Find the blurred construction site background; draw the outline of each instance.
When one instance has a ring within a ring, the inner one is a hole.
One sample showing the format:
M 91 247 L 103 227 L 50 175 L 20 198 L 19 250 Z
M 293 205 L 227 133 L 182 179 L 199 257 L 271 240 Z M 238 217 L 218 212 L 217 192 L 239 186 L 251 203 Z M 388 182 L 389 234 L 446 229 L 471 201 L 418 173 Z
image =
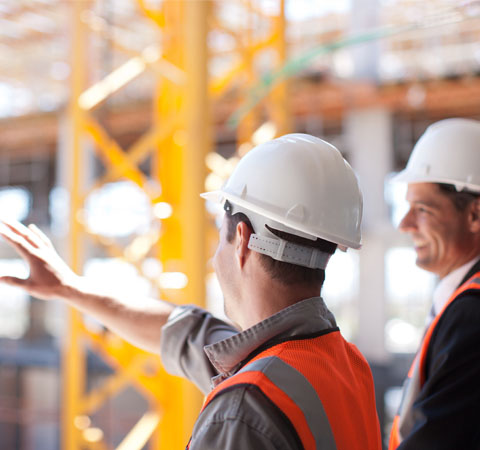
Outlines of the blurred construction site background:
M 222 315 L 222 297 L 209 261 L 216 244 L 215 210 L 197 195 L 221 185 L 240 158 L 255 145 L 288 132 L 307 132 L 334 143 L 358 173 L 365 199 L 363 250 L 336 254 L 329 265 L 323 295 L 336 317 L 344 335 L 358 345 L 371 364 L 377 387 L 378 412 L 385 432 L 398 403 L 398 389 L 418 344 L 435 279 L 415 266 L 415 255 L 408 240 L 395 229 L 404 210 L 404 191 L 388 184 L 389 177 L 404 166 L 414 143 L 432 121 L 454 116 L 480 118 L 480 1 L 444 0 L 2 0 L 0 6 L 0 216 L 36 224 L 46 232 L 72 267 L 105 287 L 129 293 L 133 303 L 146 294 L 181 303 L 196 303 Z M 164 373 L 159 357 L 140 351 L 106 331 L 101 325 L 57 302 L 40 302 L 17 290 L 0 285 L 0 448 L 9 450 L 150 449 L 183 449 L 202 400 L 192 385 Z M 0 242 L 0 272 L 11 275 L 25 274 L 25 265 L 4 242 Z

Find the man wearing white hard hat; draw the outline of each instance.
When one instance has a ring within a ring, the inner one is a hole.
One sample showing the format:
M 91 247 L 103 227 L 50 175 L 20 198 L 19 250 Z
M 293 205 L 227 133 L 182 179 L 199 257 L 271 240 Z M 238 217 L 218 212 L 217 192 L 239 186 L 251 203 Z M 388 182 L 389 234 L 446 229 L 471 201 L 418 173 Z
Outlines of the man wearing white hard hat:
M 160 353 L 167 371 L 191 379 L 208 396 L 195 426 L 187 448 L 210 450 L 240 449 L 377 450 L 381 447 L 372 376 L 367 363 L 356 347 L 344 340 L 331 313 L 320 296 L 328 260 L 338 246 L 360 248 L 362 198 L 354 172 L 336 148 L 318 138 L 301 134 L 291 134 L 258 146 L 242 159 L 221 191 L 203 194 L 206 198 L 221 203 L 225 210 L 219 243 L 213 262 L 224 297 L 226 314 L 235 326 L 219 320 L 195 306 L 177 306 L 153 299 L 140 302 L 135 306 L 91 290 L 84 279 L 73 274 L 59 258 L 48 241 L 38 229 L 10 223 L 1 233 L 30 264 L 30 277 L 26 280 L 3 276 L 0 281 L 23 287 L 33 295 L 46 299 L 59 297 L 80 310 L 89 313 L 126 339 L 147 350 Z
M 417 255 L 417 265 L 437 275 L 439 280 L 433 296 L 433 303 L 423 340 L 405 382 L 402 402 L 392 430 L 389 448 L 403 450 L 480 449 L 479 407 L 480 403 L 480 150 L 480 121 L 454 118 L 441 121 L 430 126 L 415 146 L 404 171 L 397 175 L 395 181 L 408 183 L 407 199 L 410 209 L 400 224 L 400 230 L 411 235 Z

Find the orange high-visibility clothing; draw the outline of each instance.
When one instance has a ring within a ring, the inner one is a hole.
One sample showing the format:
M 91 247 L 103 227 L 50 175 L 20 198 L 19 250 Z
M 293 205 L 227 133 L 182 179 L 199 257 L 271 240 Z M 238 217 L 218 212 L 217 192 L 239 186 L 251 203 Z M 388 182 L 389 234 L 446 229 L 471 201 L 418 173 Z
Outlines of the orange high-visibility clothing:
M 413 426 L 414 422 L 412 415 L 412 406 L 424 384 L 426 379 L 426 373 L 425 368 L 427 355 L 431 338 L 434 331 L 442 315 L 450 304 L 463 293 L 468 290 L 480 290 L 480 272 L 477 272 L 458 288 L 451 296 L 442 309 L 429 326 L 426 332 L 418 352 L 414 360 L 408 373 L 404 388 L 402 401 L 398 412 L 394 419 L 389 442 L 389 450 L 394 450 L 401 444 L 403 437 L 407 436 Z
M 355 346 L 345 341 L 337 329 L 314 337 L 304 338 L 294 338 L 276 345 L 260 353 L 234 375 L 218 385 L 207 398 L 203 410 L 224 392 L 237 386 L 254 385 L 262 391 L 291 422 L 305 450 L 321 449 L 326 450 L 372 450 L 381 449 L 381 439 L 378 419 L 376 411 L 373 379 L 367 362 Z

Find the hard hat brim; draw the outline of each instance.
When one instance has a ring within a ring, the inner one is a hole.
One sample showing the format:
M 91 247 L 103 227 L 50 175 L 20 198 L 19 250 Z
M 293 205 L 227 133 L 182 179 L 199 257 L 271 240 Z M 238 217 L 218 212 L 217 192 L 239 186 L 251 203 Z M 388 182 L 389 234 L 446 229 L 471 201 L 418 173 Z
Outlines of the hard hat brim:
M 201 197 L 215 203 L 220 203 L 224 200 L 228 200 L 237 205 L 245 208 L 253 212 L 264 216 L 270 219 L 281 223 L 286 226 L 312 236 L 311 239 L 315 239 L 318 237 L 335 243 L 340 246 L 356 249 L 361 249 L 361 242 L 344 239 L 330 233 L 320 232 L 304 227 L 300 227 L 298 224 L 266 211 L 261 207 L 223 190 L 217 190 L 215 191 L 207 192 L 200 194 Z
M 395 175 L 390 179 L 390 182 L 395 183 L 402 183 L 419 182 L 423 182 L 424 180 L 416 174 L 413 174 L 407 170 L 402 170 L 402 171 Z M 428 182 L 427 178 L 424 182 Z
M 437 177 L 427 174 L 419 174 L 411 171 L 407 169 L 405 169 L 393 176 L 390 180 L 391 183 L 440 183 L 453 184 L 451 179 Z
M 214 190 L 216 191 L 205 192 L 200 194 L 200 198 L 201 197 L 206 200 L 210 201 L 214 203 L 221 203 L 223 198 L 225 198 L 224 193 L 220 190 Z
M 478 185 L 469 183 L 461 182 L 449 178 L 437 177 L 427 174 L 424 175 L 415 173 L 405 169 L 396 175 L 391 178 L 390 182 L 393 183 L 437 183 L 448 184 L 452 185 L 456 187 L 457 191 L 467 190 L 467 191 L 476 193 L 480 192 L 480 188 Z

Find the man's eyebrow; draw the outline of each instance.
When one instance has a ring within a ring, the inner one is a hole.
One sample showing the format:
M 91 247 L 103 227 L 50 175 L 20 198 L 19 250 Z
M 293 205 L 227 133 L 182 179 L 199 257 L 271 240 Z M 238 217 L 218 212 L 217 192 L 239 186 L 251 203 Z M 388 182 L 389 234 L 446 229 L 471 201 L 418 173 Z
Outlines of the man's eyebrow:
M 409 202 L 412 205 L 420 205 L 435 208 L 439 206 L 438 202 L 436 202 L 433 200 L 413 200 Z

